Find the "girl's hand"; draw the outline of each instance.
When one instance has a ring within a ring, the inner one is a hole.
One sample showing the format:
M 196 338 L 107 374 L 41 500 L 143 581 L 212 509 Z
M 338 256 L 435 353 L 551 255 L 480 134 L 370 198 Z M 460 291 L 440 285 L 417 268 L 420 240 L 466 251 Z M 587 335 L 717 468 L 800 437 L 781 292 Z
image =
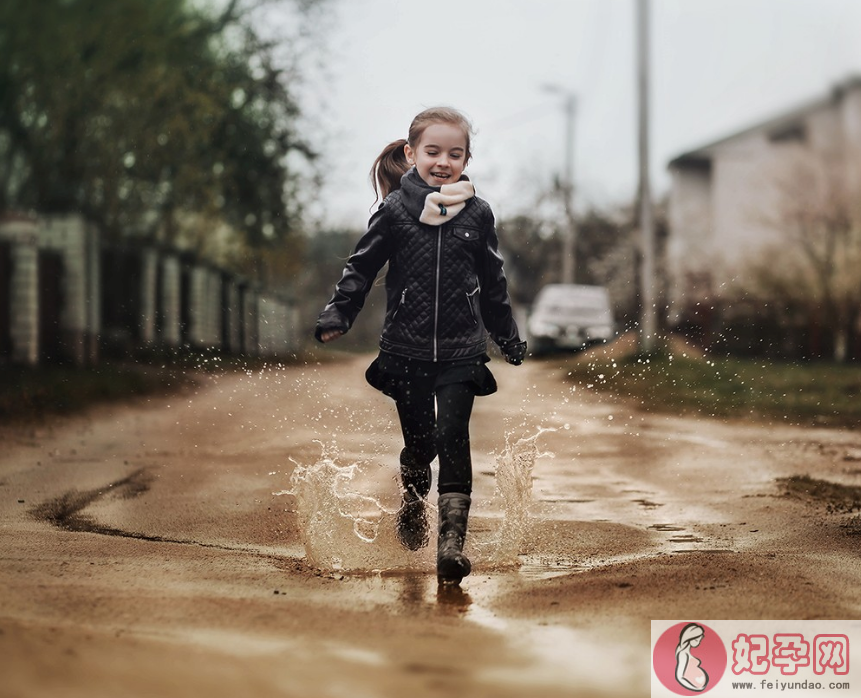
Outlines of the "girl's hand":
M 524 340 L 520 342 L 513 343 L 500 347 L 506 361 L 510 364 L 517 366 L 521 365 L 527 353 L 527 344 Z
M 343 332 L 339 330 L 326 330 L 321 333 L 320 337 L 322 342 L 327 343 L 336 339 L 342 336 Z

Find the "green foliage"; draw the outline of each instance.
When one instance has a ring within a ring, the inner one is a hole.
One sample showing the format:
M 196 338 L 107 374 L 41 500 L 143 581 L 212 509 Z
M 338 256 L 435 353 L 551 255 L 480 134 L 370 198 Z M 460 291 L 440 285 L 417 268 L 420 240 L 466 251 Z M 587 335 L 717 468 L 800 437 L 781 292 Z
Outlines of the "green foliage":
M 541 287 L 546 284 L 558 281 L 559 270 L 558 261 L 561 248 L 560 242 L 553 229 L 548 227 L 541 219 L 526 215 L 519 215 L 501 221 L 498 226 L 500 246 L 505 257 L 505 266 L 513 301 L 523 304 L 531 304 Z
M 852 348 L 857 342 L 859 320 L 861 316 L 861 228 L 859 224 L 858 189 L 847 175 L 844 156 L 820 155 L 810 152 L 802 160 L 782 166 L 771 184 L 775 194 L 773 210 L 762 215 L 762 222 L 773 231 L 775 239 L 746 256 L 736 276 L 723 292 L 728 305 L 754 307 L 755 313 L 748 314 L 758 325 L 764 316 L 773 324 L 797 334 L 806 333 L 813 340 L 804 351 L 814 355 L 826 349 L 836 361 L 845 361 L 852 357 Z
M 317 316 L 331 296 L 349 257 L 363 231 L 332 230 L 319 232 L 308 239 L 305 246 L 304 271 L 297 275 L 298 304 L 302 325 L 307 328 L 310 334 L 315 326 Z M 349 333 L 332 346 L 335 350 L 360 351 L 372 351 L 377 347 L 385 313 L 384 269 L 369 293 L 362 311 Z
M 861 366 L 820 363 L 766 362 L 762 360 L 687 356 L 662 352 L 648 357 L 605 358 L 593 356 L 587 360 L 572 360 L 566 368 L 568 379 L 583 388 L 609 392 L 626 400 L 630 399 L 648 411 L 683 414 L 690 413 L 723 418 L 759 419 L 790 424 L 845 426 L 861 426 Z
M 639 236 L 633 221 L 634 212 L 625 207 L 607 210 L 591 209 L 578 216 L 575 262 L 577 283 L 604 286 L 609 289 L 617 320 L 621 325 L 627 325 L 639 318 Z M 541 288 L 548 283 L 559 283 L 561 275 L 561 223 L 555 223 L 533 214 L 522 214 L 500 221 L 498 225 L 500 240 L 513 299 L 519 304 L 530 305 Z M 663 250 L 667 234 L 665 206 L 660 206 L 655 210 L 659 259 L 663 260 Z M 665 272 L 663 262 L 658 265 L 661 293 L 663 294 Z
M 255 249 L 287 240 L 298 223 L 297 175 L 286 166 L 290 154 L 314 155 L 296 131 L 297 105 L 289 89 L 289 81 L 275 65 L 272 46 L 263 42 L 233 1 L 221 16 L 196 9 L 184 0 L 4 0 L 0 10 L 0 209 L 33 209 L 41 212 L 80 211 L 97 222 L 108 237 L 135 234 L 175 242 L 183 229 L 196 225 L 209 231 L 219 228 L 227 243 Z

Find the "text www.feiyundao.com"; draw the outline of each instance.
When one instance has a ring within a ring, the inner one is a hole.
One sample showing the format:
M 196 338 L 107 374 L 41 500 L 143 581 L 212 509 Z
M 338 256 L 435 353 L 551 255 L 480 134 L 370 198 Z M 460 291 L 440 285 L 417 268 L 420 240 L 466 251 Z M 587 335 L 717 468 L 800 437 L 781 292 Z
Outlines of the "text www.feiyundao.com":
M 850 690 L 850 682 L 818 682 L 805 680 L 803 681 L 779 681 L 763 679 L 759 682 L 732 682 L 731 684 L 733 689 L 744 690 L 751 690 L 762 689 L 774 691 L 813 690 Z

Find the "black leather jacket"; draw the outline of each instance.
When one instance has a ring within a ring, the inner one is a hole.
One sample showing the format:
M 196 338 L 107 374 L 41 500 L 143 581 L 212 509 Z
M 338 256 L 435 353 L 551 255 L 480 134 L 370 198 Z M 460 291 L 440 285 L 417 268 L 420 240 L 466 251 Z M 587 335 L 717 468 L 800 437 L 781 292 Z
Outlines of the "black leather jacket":
M 316 338 L 325 330 L 347 331 L 352 326 L 379 271 L 388 262 L 386 281 L 387 309 L 379 347 L 386 352 L 419 360 L 448 361 L 482 355 L 487 349 L 487 333 L 504 351 L 522 343 L 512 312 L 492 211 L 485 201 L 474 196 L 456 217 L 440 226 L 425 225 L 418 220 L 426 194 L 435 190 L 423 183 L 414 170 L 404 175 L 405 186 L 389 194 L 370 220 L 369 227 L 349 259 L 333 296 L 318 318 Z

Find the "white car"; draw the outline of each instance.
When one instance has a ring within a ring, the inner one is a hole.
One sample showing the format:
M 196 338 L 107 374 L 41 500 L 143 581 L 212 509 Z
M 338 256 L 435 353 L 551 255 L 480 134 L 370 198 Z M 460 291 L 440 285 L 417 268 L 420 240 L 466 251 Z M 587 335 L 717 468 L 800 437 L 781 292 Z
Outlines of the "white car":
M 582 349 L 594 344 L 609 341 L 615 333 L 613 314 L 607 289 L 603 287 L 571 284 L 551 284 L 543 287 L 536 297 L 527 324 L 529 345 L 532 352 L 538 354 L 560 349 Z

